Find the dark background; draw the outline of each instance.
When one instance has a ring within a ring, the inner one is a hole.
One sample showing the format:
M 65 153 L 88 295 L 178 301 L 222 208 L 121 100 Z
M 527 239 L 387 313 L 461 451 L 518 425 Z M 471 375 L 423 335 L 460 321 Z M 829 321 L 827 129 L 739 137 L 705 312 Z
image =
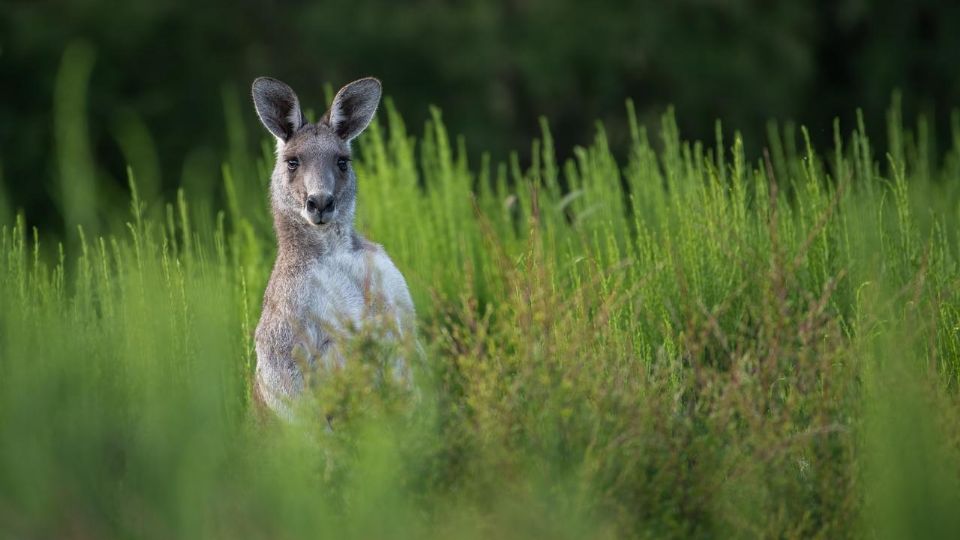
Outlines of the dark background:
M 179 184 L 184 169 L 206 170 L 216 182 L 228 137 L 224 111 L 224 96 L 242 104 L 251 152 L 266 133 L 260 130 L 246 94 L 254 76 L 272 74 L 295 87 L 305 105 L 322 113 L 325 83 L 338 86 L 362 75 L 377 75 L 414 133 L 419 132 L 431 103 L 441 107 L 450 132 L 466 134 L 473 164 L 482 150 L 499 160 L 516 148 L 524 160 L 541 114 L 549 118 L 561 158 L 592 137 L 596 120 L 606 123 L 615 147 L 625 139 L 624 99 L 634 98 L 642 122 L 655 126 L 669 103 L 675 105 L 684 136 L 712 140 L 716 118 L 744 133 L 749 149 L 761 148 L 767 119 L 795 119 L 809 126 L 817 145 L 830 145 L 832 119 L 839 116 L 846 132 L 852 128 L 855 108 L 862 107 L 873 133 L 883 134 L 884 111 L 895 88 L 902 89 L 907 118 L 918 111 L 930 114 L 941 134 L 948 129 L 947 112 L 960 101 L 960 3 L 940 1 L 851 0 L 792 2 L 699 0 L 590 2 L 571 0 L 414 0 L 410 1 L 334 0 L 322 2 L 253 0 L 49 1 L 0 2 L 0 165 L 7 199 L 41 223 L 59 169 L 53 147 L 55 140 L 53 110 L 57 74 L 70 43 L 92 59 L 87 98 L 89 134 L 98 174 L 122 187 L 125 162 L 121 141 L 127 136 L 150 142 L 155 150 L 155 173 L 166 193 Z

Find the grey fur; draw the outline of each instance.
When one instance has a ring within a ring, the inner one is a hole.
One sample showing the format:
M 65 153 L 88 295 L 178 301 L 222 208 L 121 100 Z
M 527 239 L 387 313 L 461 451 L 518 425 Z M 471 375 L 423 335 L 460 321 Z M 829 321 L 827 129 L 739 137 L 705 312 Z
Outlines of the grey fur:
M 292 420 L 294 403 L 305 387 L 305 379 L 316 372 L 341 366 L 344 361 L 338 345 L 357 330 L 372 324 L 385 329 L 388 336 L 413 334 L 414 308 L 404 279 L 381 246 L 368 242 L 354 230 L 357 179 L 349 160 L 351 154 L 350 141 L 366 129 L 376 110 L 381 93 L 379 80 L 369 78 L 356 81 L 340 89 L 329 110 L 317 124 L 304 123 L 297 95 L 285 84 L 274 79 L 260 78 L 253 82 L 253 101 L 262 122 L 277 139 L 277 159 L 271 180 L 270 197 L 279 252 L 265 293 L 262 314 L 256 332 L 257 365 L 255 390 L 259 399 L 280 416 Z M 346 172 L 340 169 L 346 159 Z M 321 201 L 322 208 L 310 202 Z

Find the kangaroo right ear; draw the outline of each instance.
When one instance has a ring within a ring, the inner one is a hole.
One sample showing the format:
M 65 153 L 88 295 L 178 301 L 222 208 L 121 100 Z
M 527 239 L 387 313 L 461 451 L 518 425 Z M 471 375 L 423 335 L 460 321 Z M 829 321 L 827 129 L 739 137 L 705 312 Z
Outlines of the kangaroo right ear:
M 279 139 L 285 142 L 306 122 L 299 103 L 298 97 L 288 85 L 276 79 L 265 77 L 259 77 L 252 84 L 252 95 L 256 111 L 263 125 L 274 135 Z

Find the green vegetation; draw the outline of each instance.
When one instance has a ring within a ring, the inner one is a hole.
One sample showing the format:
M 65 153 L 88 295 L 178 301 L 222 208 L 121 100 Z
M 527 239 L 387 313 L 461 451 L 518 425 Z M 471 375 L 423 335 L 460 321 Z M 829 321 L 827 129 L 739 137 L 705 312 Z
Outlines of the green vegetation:
M 304 411 L 340 411 L 334 431 L 318 420 L 291 427 L 258 416 L 248 394 L 255 355 L 251 338 L 274 249 L 266 192 L 273 151 L 267 140 L 258 159 L 248 156 L 238 105 L 228 100 L 230 152 L 220 181 L 186 172 L 176 201 L 140 197 L 132 170 L 129 195 L 98 191 L 77 106 L 62 102 L 58 144 L 65 214 L 85 221 L 61 243 L 30 226 L 23 215 L 3 223 L 0 235 L 0 531 L 4 537 L 239 537 L 423 538 L 746 537 L 957 536 L 960 495 L 960 268 L 960 114 L 951 117 L 953 137 L 941 162 L 926 120 L 906 129 L 895 103 L 888 117 L 888 154 L 881 155 L 858 127 L 836 126 L 836 148 L 817 154 L 801 128 L 771 124 L 763 156 L 745 156 L 741 138 L 720 128 L 713 143 L 684 142 L 669 112 L 656 136 L 639 127 L 631 105 L 626 110 L 632 143 L 625 162 L 615 160 L 601 127 L 592 144 L 559 163 L 546 125 L 532 148 L 533 166 L 467 162 L 462 140 L 451 141 L 438 112 L 415 141 L 390 103 L 358 145 L 359 228 L 387 249 L 406 276 L 419 309 L 421 352 L 416 361 L 418 389 L 412 393 L 382 380 L 376 343 L 358 343 L 356 360 L 321 387 Z M 61 81 L 84 80 L 86 64 L 65 65 Z

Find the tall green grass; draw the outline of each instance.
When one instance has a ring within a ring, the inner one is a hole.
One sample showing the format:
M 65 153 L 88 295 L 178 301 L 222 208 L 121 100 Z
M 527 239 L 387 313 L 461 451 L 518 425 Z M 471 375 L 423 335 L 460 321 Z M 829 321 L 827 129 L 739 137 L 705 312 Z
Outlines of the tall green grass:
M 2 224 L 0 235 L 0 532 L 6 537 L 464 537 L 777 537 L 957 536 L 960 460 L 960 270 L 960 114 L 950 117 L 954 135 L 945 151 L 935 149 L 928 120 L 906 127 L 894 103 L 883 153 L 864 135 L 864 126 L 835 126 L 836 148 L 822 153 L 811 148 L 804 128 L 771 124 L 763 156 L 745 156 L 742 138 L 719 127 L 712 143 L 683 140 L 669 111 L 655 135 L 639 125 L 628 102 L 631 141 L 626 159 L 616 159 L 600 126 L 591 144 L 558 161 L 547 124 L 531 148 L 532 164 L 468 162 L 462 141 L 450 136 L 436 110 L 419 138 L 412 137 L 389 103 L 357 147 L 359 229 L 386 248 L 407 278 L 417 306 L 422 353 L 416 362 L 416 393 L 378 380 L 377 345 L 361 346 L 347 370 L 327 377 L 314 396 L 317 405 L 341 413 L 332 432 L 321 421 L 289 426 L 258 415 L 248 395 L 255 358 L 251 339 L 274 250 L 266 196 L 272 149 L 250 156 L 238 97 L 225 92 L 231 148 L 219 177 L 187 173 L 176 199 L 139 196 L 136 155 L 152 164 L 143 129 L 125 143 L 131 160 L 129 204 L 119 207 L 97 196 L 96 167 L 83 140 L 82 99 L 58 90 L 58 152 L 68 230 L 63 244 L 21 215 Z M 87 63 L 65 62 L 58 84 L 84 86 Z M 91 63 L 84 48 L 69 53 Z

